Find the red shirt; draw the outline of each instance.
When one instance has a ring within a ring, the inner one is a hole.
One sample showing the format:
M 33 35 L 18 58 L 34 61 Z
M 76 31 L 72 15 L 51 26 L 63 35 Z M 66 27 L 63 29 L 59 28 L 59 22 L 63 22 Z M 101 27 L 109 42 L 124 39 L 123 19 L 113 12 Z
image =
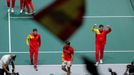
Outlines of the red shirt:
M 63 48 L 63 57 L 64 61 L 72 61 L 72 55 L 74 55 L 74 50 L 71 46 L 67 49 L 65 45 Z
M 107 29 L 109 30 L 103 30 L 101 33 L 100 30 L 98 35 L 96 32 L 96 43 L 102 43 L 106 44 L 106 38 L 108 33 L 111 32 L 111 28 Z
M 41 43 L 40 34 L 34 35 L 35 34 L 30 34 L 29 45 L 31 47 L 40 47 Z

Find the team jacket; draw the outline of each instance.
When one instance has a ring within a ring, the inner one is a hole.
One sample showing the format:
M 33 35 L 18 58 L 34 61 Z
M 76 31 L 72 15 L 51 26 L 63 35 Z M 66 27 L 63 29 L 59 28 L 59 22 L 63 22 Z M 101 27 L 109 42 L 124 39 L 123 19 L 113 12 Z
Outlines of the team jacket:
M 67 50 L 65 45 L 63 48 L 62 59 L 62 61 L 72 61 L 73 57 L 72 57 L 74 54 L 74 49 L 70 46 Z
M 111 32 L 112 29 L 110 28 L 107 30 L 103 30 L 102 32 L 98 31 L 100 30 L 96 28 L 92 28 L 92 31 L 96 33 L 96 43 L 102 43 L 106 44 L 106 40 L 107 34 Z
M 41 41 L 40 34 L 34 35 L 35 34 L 30 34 L 27 36 L 26 43 L 29 47 L 40 47 L 41 43 Z

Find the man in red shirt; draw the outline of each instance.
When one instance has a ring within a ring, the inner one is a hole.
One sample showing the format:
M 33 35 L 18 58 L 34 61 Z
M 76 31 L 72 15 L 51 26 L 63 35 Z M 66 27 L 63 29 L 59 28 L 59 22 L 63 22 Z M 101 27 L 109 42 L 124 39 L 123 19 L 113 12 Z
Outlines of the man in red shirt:
M 97 66 L 99 64 L 98 59 L 99 61 L 99 53 L 100 55 L 100 63 L 104 63 L 103 62 L 104 53 L 104 49 L 105 47 L 107 34 L 111 32 L 112 28 L 108 25 L 107 24 L 108 30 L 104 30 L 104 26 L 103 25 L 99 25 L 99 27 L 98 29 L 96 24 L 95 24 L 92 29 L 92 31 L 96 33 L 96 64 Z
M 31 64 L 35 63 L 34 64 L 34 67 L 37 72 L 38 68 L 37 70 L 38 56 L 38 51 L 41 44 L 41 41 L 40 34 L 37 33 L 37 29 L 33 29 L 33 32 L 27 36 L 26 42 L 29 47 L 30 54 Z M 33 60 L 34 58 L 34 62 Z
M 74 53 L 74 49 L 70 46 L 70 42 L 68 41 L 64 42 L 66 43 L 63 48 L 62 59 L 63 63 L 62 61 L 62 70 L 68 73 L 66 74 L 69 75 L 70 75 L 71 71 L 71 67 L 73 59 Z M 67 67 L 67 68 L 66 69 L 66 67 Z

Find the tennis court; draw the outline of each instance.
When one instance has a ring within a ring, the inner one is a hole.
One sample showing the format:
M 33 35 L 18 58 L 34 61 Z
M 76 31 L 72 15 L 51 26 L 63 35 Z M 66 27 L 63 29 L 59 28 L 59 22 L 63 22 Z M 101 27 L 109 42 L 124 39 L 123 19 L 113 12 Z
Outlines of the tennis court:
M 73 46 L 75 50 L 75 54 L 73 62 L 74 65 L 72 69 L 72 75 L 88 75 L 85 70 L 81 56 L 86 56 L 92 60 L 95 61 L 95 35 L 92 31 L 91 33 L 91 28 L 93 24 L 107 24 L 111 26 L 112 28 L 112 32 L 108 35 L 107 40 L 107 44 L 105 50 L 105 54 L 104 63 L 106 64 L 100 65 L 99 69 L 106 72 L 102 73 L 104 75 L 109 75 L 111 74 L 107 72 L 108 67 L 112 67 L 116 70 L 118 75 L 121 75 L 125 68 L 125 65 L 129 63 L 133 60 L 134 60 L 134 34 L 133 36 L 134 28 L 134 11 L 132 8 L 129 0 L 99 0 L 101 1 L 95 0 L 86 0 L 86 13 L 84 17 L 83 16 L 84 19 L 83 26 L 77 30 L 77 31 L 69 40 L 71 41 L 71 45 Z M 7 9 L 6 2 L 5 0 L 1 0 L 0 3 L 0 34 L 1 34 L 0 41 L 0 57 L 5 54 L 12 53 L 16 54 L 17 56 L 17 60 L 16 58 L 15 64 L 17 64 L 17 71 L 20 72 L 20 75 L 30 75 L 30 73 L 33 75 L 51 75 L 51 73 L 55 75 L 64 75 L 64 72 L 60 69 L 62 48 L 65 45 L 60 40 L 53 35 L 48 30 L 43 28 L 37 23 L 33 20 L 31 16 L 25 15 L 20 15 L 19 12 L 19 0 L 16 0 L 15 14 L 7 13 Z M 31 65 L 30 66 L 29 51 L 28 47 L 25 42 L 26 38 L 26 36 L 31 32 L 33 28 L 37 28 L 38 29 L 38 33 L 41 34 L 41 38 L 42 42 L 41 48 L 39 50 L 39 62 L 38 60 L 39 67 L 39 71 L 37 72 L 36 73 Z M 55 0 L 38 0 L 40 1 L 33 0 L 33 2 L 35 6 L 36 11 L 40 10 L 44 7 L 46 7 L 51 4 Z M 121 68 L 122 67 L 121 73 L 118 72 L 120 72 L 119 67 Z M 29 71 L 24 71 L 26 70 L 31 70 Z

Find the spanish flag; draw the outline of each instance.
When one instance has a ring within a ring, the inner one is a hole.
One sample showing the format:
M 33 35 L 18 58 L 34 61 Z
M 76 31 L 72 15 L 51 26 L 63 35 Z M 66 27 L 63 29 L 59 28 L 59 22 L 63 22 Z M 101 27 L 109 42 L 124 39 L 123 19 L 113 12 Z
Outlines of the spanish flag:
M 60 39 L 63 41 L 66 41 L 78 28 L 82 25 L 83 17 L 85 13 L 85 0 L 56 0 L 54 3 L 40 11 L 34 15 L 34 19 L 38 22 L 44 27 L 46 28 Z

